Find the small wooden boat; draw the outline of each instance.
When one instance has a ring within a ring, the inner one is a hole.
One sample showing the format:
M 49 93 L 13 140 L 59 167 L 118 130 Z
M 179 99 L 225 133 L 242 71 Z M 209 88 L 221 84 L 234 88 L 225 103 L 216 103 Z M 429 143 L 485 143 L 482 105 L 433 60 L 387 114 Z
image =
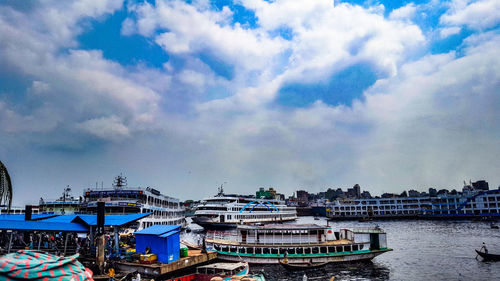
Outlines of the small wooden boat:
M 475 250 L 477 254 L 483 258 L 483 261 L 500 261 L 500 255 L 494 254 L 485 253 L 477 250 Z
M 312 269 L 316 269 L 324 266 L 328 264 L 328 262 L 316 263 L 291 263 L 279 261 L 280 264 L 286 269 L 290 271 L 296 271 Z
M 236 263 L 215 263 L 197 267 L 196 269 L 196 273 L 191 274 L 180 277 L 177 277 L 166 280 L 169 281 L 179 281 L 190 280 L 205 281 L 209 281 L 215 278 L 215 280 L 228 281 L 232 280 L 236 278 L 239 280 L 248 275 L 249 271 L 249 266 L 247 262 L 240 262 Z

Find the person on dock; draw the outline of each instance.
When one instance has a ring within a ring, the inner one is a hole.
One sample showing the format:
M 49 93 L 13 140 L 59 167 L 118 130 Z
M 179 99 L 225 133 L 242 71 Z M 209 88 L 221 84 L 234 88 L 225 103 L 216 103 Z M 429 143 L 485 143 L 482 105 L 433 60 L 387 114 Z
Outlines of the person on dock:
M 109 281 L 114 281 L 115 275 L 115 271 L 113 267 L 110 267 L 108 271 Z
M 481 250 L 480 248 L 480 251 L 484 249 L 484 253 L 488 254 L 488 248 L 487 250 L 486 246 L 484 241 L 482 244 Z

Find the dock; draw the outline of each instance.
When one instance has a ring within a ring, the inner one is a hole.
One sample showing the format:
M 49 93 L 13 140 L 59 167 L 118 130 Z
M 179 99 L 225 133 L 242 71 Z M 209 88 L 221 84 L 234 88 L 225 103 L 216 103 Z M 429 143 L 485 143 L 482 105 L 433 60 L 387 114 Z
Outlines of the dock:
M 188 257 L 183 257 L 176 261 L 166 264 L 157 263 L 153 264 L 143 264 L 131 262 L 120 261 L 115 264 L 116 268 L 121 272 L 132 272 L 136 271 L 143 275 L 156 277 L 157 276 L 168 274 L 176 271 L 199 265 L 217 258 L 217 253 L 214 251 L 209 251 L 203 254 L 201 250 L 188 250 Z

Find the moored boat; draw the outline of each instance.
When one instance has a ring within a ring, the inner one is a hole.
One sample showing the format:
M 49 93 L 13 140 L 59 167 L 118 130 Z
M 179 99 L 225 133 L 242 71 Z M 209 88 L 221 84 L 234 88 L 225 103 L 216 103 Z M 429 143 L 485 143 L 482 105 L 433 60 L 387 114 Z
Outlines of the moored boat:
M 81 205 L 81 212 L 89 214 L 97 213 L 97 201 L 105 202 L 105 210 L 106 214 L 122 214 L 151 213 L 151 215 L 138 221 L 136 224 L 126 231 L 126 233 L 131 232 L 149 227 L 153 225 L 186 225 L 183 206 L 180 203 L 179 199 L 163 195 L 159 190 L 149 187 L 127 187 L 127 178 L 119 174 L 115 179 L 111 188 L 91 188 L 84 190 L 84 200 Z
M 318 263 L 291 263 L 283 261 L 279 261 L 280 265 L 282 265 L 286 270 L 293 271 L 298 271 L 314 269 L 320 268 L 328 264 L 328 262 Z
M 500 255 L 495 254 L 491 254 L 482 252 L 475 249 L 476 253 L 483 258 L 483 261 L 500 261 Z
M 254 223 L 271 223 L 291 221 L 297 219 L 297 212 L 295 207 L 286 206 L 285 202 L 277 199 L 269 199 L 257 198 L 253 196 L 233 195 L 224 194 L 223 190 L 221 186 L 217 195 L 211 198 L 204 199 L 198 206 L 192 219 L 193 222 L 207 229 L 222 229 L 235 228 L 237 224 Z
M 168 281 L 188 281 L 192 280 L 201 281 L 209 281 L 216 277 L 220 278 L 218 280 L 229 281 L 235 277 L 242 277 L 246 276 L 249 272 L 249 267 L 248 263 L 244 262 L 239 262 L 235 263 L 215 263 L 197 267 L 195 273 L 188 275 L 167 280 Z
M 296 224 L 273 224 L 264 226 L 246 225 L 238 225 L 236 229 L 222 230 L 208 230 L 205 240 L 207 249 L 217 251 L 219 259 L 233 261 L 243 261 L 260 264 L 278 264 L 286 257 L 290 264 L 316 264 L 332 262 L 342 262 L 366 260 L 370 260 L 381 254 L 393 250 L 387 247 L 386 233 L 381 228 L 358 228 L 342 229 L 335 233 L 330 227 L 311 224 L 300 225 Z

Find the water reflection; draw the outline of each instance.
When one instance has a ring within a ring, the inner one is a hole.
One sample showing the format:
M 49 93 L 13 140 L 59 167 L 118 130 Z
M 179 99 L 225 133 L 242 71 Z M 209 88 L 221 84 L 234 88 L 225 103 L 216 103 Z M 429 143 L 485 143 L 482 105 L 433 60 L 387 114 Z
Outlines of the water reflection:
M 309 280 L 316 280 L 320 281 L 324 280 L 328 281 L 333 277 L 337 280 L 389 280 L 390 276 L 390 271 L 388 267 L 378 263 L 370 261 L 364 261 L 366 262 L 344 263 L 331 263 L 322 268 L 302 271 L 289 272 L 279 265 L 251 265 L 251 271 L 254 273 L 262 272 L 268 281 L 279 280 L 303 280 L 305 274 Z

